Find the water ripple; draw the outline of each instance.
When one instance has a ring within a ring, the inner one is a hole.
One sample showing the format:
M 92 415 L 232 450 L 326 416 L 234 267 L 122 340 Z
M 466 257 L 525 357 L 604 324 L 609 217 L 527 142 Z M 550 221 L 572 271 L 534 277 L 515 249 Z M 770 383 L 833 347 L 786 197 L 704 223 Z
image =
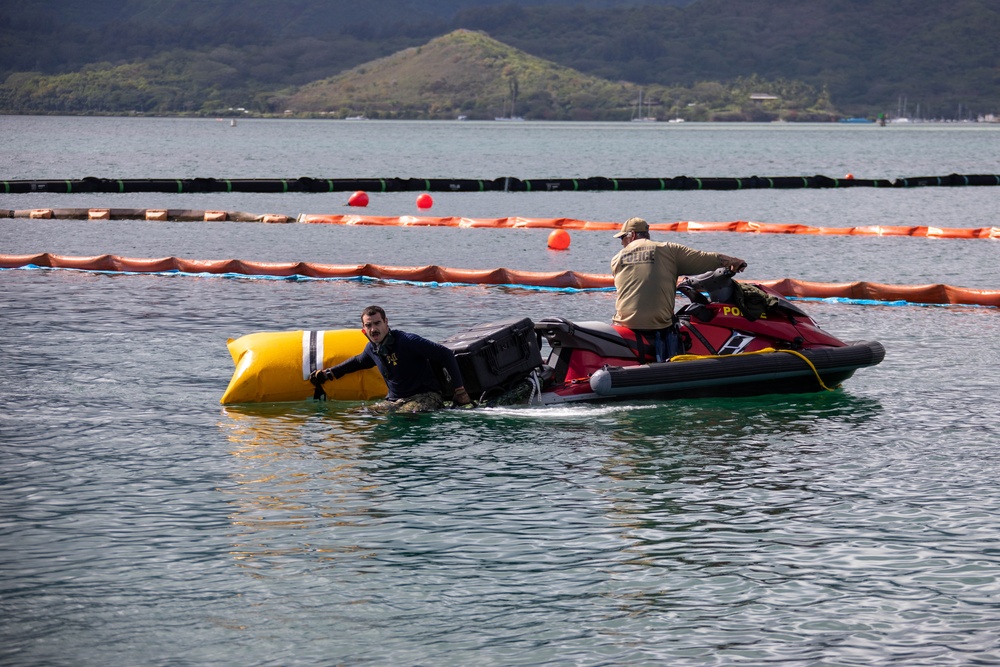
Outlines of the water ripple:
M 484 291 L 437 292 L 398 286 L 275 285 L 24 274 L 5 276 L 5 372 L 0 385 L 0 606 L 0 662 L 16 664 L 381 664 L 962 665 L 1000 662 L 1000 577 L 998 465 L 993 446 L 1000 426 L 992 410 L 996 313 L 817 306 L 838 332 L 884 340 L 890 352 L 882 366 L 860 373 L 834 394 L 555 408 L 512 408 L 415 416 L 376 416 L 351 403 L 218 407 L 231 367 L 224 338 L 256 329 L 331 325 L 315 304 L 350 313 L 369 299 L 408 305 L 415 329 L 442 336 L 482 311 L 551 314 L 551 297 Z M 557 299 L 571 319 L 608 306 L 607 296 L 583 295 Z M 942 339 L 945 330 L 970 342 L 961 349 Z

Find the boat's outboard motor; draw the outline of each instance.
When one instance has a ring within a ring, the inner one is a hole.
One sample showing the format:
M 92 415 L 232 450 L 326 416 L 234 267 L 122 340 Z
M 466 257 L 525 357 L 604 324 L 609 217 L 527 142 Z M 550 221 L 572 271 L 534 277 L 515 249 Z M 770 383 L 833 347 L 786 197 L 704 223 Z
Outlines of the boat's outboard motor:
M 703 296 L 704 291 L 708 293 L 710 301 L 714 302 L 731 303 L 733 298 L 734 286 L 732 278 L 733 274 L 728 267 L 722 267 L 713 271 L 686 278 L 678 286 L 678 290 L 694 303 L 708 303 Z

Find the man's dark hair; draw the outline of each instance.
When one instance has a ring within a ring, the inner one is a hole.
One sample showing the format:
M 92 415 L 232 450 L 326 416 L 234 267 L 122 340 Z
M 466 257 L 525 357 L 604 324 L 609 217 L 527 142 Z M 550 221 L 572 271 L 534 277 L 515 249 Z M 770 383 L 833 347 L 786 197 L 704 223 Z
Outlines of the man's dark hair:
M 633 232 L 637 238 L 650 239 L 650 237 L 649 232 L 641 232 L 635 231 L 637 232 Z
M 377 314 L 381 316 L 384 321 L 387 321 L 387 317 L 383 308 L 376 305 L 372 305 L 365 308 L 362 312 L 361 317 L 363 322 L 364 317 L 367 316 L 371 317 Z

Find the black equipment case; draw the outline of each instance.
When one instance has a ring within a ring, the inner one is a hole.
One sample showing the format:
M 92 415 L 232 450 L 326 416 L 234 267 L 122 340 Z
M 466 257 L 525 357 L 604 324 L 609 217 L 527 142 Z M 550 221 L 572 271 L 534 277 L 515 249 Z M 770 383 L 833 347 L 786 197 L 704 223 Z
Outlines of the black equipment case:
M 441 344 L 450 349 L 455 353 L 467 392 L 473 400 L 478 400 L 491 389 L 504 387 L 512 382 L 528 376 L 533 369 L 542 365 L 542 361 L 538 341 L 533 322 L 529 318 L 505 320 L 481 325 L 443 340 Z

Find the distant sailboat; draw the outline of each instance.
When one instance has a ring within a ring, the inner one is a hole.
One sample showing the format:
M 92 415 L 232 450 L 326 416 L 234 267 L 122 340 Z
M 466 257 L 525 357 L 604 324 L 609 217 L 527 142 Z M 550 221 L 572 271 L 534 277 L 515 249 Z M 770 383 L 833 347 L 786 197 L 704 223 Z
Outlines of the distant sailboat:
M 640 87 L 637 107 L 633 111 L 633 116 L 631 120 L 633 122 L 656 122 L 657 118 L 653 116 L 646 116 L 642 114 L 644 113 L 643 106 L 643 91 Z
M 911 119 L 908 117 L 907 106 L 907 96 L 900 96 L 898 100 L 897 116 L 889 121 L 892 123 L 909 123 Z
M 514 107 L 516 98 L 512 92 L 510 111 L 510 115 L 506 115 L 495 117 L 495 121 L 523 121 L 526 120 L 522 117 L 514 115 Z M 506 99 L 503 103 L 502 113 L 506 113 Z

